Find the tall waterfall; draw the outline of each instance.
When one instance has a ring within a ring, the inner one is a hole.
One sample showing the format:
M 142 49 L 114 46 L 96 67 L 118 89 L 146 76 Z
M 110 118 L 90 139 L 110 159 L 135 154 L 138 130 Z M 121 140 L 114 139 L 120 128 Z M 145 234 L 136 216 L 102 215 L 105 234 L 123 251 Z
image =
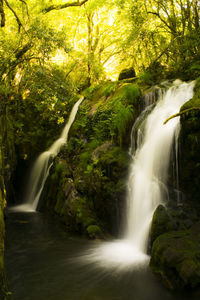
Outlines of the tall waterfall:
M 57 155 L 62 147 L 67 143 L 68 133 L 77 113 L 79 105 L 80 105 L 84 98 L 85 97 L 81 97 L 75 104 L 71 112 L 68 120 L 60 136 L 51 146 L 48 150 L 40 154 L 33 166 L 28 184 L 26 195 L 26 203 L 12 208 L 13 211 L 36 211 L 40 197 L 44 187 L 44 185 L 49 174 L 50 169 L 53 164 L 53 160 Z
M 159 93 L 159 97 L 156 105 L 152 111 L 147 113 L 148 115 L 145 120 L 141 122 L 141 118 L 136 121 L 137 125 L 133 127 L 132 133 L 136 131 L 135 128 L 137 127 L 137 143 L 131 142 L 133 149 L 129 150 L 132 155 L 132 160 L 128 182 L 126 226 L 123 239 L 112 242 L 103 243 L 95 248 L 88 251 L 83 258 L 84 261 L 92 262 L 104 268 L 108 268 L 112 267 L 115 270 L 126 270 L 134 265 L 142 264 L 150 258 L 147 255 L 147 249 L 148 235 L 153 213 L 159 203 L 164 203 L 168 196 L 167 180 L 171 153 L 173 144 L 176 139 L 179 132 L 179 118 L 172 119 L 165 125 L 162 123 L 170 116 L 178 112 L 181 106 L 193 96 L 194 82 L 186 83 L 176 80 L 167 91 L 163 93 Z M 135 151 L 135 144 L 137 144 L 137 148 Z
M 183 83 L 178 80 L 177 79 L 164 95 L 161 94 L 156 106 L 138 130 L 141 131 L 136 151 L 133 156 L 132 163 L 130 170 L 128 185 L 127 214 L 127 225 L 125 233 L 125 238 L 133 243 L 142 252 L 146 253 L 149 229 L 153 213 L 157 206 L 167 200 L 168 196 L 167 181 L 170 156 L 172 150 L 172 146 L 179 130 L 179 118 L 175 118 L 171 120 L 165 125 L 162 124 L 168 117 L 178 112 L 182 105 L 193 96 L 193 92 L 194 82 L 190 83 Z

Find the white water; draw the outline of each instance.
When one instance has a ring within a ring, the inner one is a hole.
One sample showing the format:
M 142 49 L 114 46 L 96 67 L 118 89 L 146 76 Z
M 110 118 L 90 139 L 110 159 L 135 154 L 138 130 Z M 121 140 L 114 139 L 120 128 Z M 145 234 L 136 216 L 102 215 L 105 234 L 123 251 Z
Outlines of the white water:
M 57 155 L 62 147 L 67 143 L 68 133 L 77 113 L 79 105 L 80 105 L 84 98 L 85 97 L 81 97 L 75 104 L 71 112 L 68 120 L 60 136 L 51 146 L 48 150 L 39 155 L 32 169 L 28 185 L 26 196 L 27 201 L 26 203 L 12 208 L 12 211 L 36 211 L 40 197 L 44 187 L 44 185 L 49 174 L 50 169 L 53 164 L 53 160 Z
M 163 126 L 163 122 L 172 115 L 178 112 L 181 106 L 193 96 L 194 82 L 186 83 L 176 80 L 173 84 L 164 94 L 160 93 L 158 101 L 155 107 L 138 129 L 139 130 L 137 148 L 136 152 L 131 150 L 130 153 L 134 153 L 130 170 L 128 185 L 127 208 L 127 222 L 123 239 L 107 243 L 102 243 L 98 246 L 88 251 L 81 259 L 85 262 L 92 262 L 106 269 L 111 268 L 118 271 L 125 270 L 132 267 L 136 267 L 146 263 L 149 259 L 147 251 L 148 236 L 153 213 L 158 205 L 165 202 L 168 197 L 167 180 L 171 151 L 174 141 L 177 137 L 179 130 L 179 117 L 172 119 Z
M 158 103 L 145 122 L 143 135 L 144 137 L 133 158 L 133 162 L 131 167 L 128 185 L 127 221 L 127 226 L 125 234 L 125 238 L 131 241 L 141 252 L 146 253 L 149 229 L 153 213 L 156 208 L 160 203 L 164 203 L 168 196 L 167 179 L 170 157 L 175 136 L 176 136 L 176 131 L 179 131 L 179 118 L 172 119 L 163 126 L 163 122 L 170 116 L 178 112 L 181 106 L 192 97 L 194 83 L 182 83 L 179 81 L 175 81 L 172 87 L 168 89 L 166 93 L 162 96 L 160 98 Z

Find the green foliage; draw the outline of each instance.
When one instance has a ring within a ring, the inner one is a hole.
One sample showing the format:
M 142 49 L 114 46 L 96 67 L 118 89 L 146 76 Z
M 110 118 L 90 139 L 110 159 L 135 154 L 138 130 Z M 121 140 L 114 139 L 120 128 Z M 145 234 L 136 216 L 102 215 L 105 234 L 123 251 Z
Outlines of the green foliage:
M 92 85 L 83 92 L 83 94 L 86 98 L 90 100 L 95 101 L 99 98 L 103 97 L 104 96 L 107 98 L 114 93 L 119 83 L 116 81 L 117 82 L 106 81 L 108 82 L 104 81 L 98 84 L 94 84 Z
M 149 71 L 146 71 L 142 72 L 139 76 L 139 82 L 143 84 L 150 84 L 152 83 L 151 74 Z
M 87 90 L 86 96 L 89 92 L 89 98 L 96 102 L 95 107 L 97 108 L 93 112 L 92 119 L 90 122 L 90 124 L 92 120 L 93 126 L 92 126 L 94 133 L 92 137 L 102 142 L 103 141 L 111 139 L 122 144 L 122 137 L 127 128 L 131 124 L 134 117 L 136 116 L 138 107 L 138 101 L 140 94 L 140 90 L 136 84 L 124 84 L 122 85 L 116 82 L 109 82 L 107 83 L 102 83 L 96 87 L 94 86 Z
M 108 82 L 104 84 L 103 83 L 102 90 L 102 94 L 105 95 L 106 98 L 110 96 L 110 95 L 114 93 L 118 84 L 118 82 Z
M 126 107 L 119 101 L 116 101 L 114 109 L 114 113 L 112 113 L 112 117 L 113 117 L 112 121 L 111 134 L 112 136 L 117 131 L 119 138 L 120 142 L 120 146 L 122 143 L 122 138 L 124 133 L 126 132 L 127 126 L 129 124 L 133 121 L 133 109 L 130 105 Z
M 87 227 L 87 230 L 89 237 L 94 238 L 102 234 L 102 232 L 99 226 L 95 225 L 91 225 Z
M 138 99 L 138 98 L 140 95 L 140 90 L 138 86 L 139 85 L 133 84 L 125 84 L 122 86 L 122 90 L 120 90 L 120 93 L 122 93 L 121 97 L 123 97 L 125 103 L 135 105 L 136 107 Z

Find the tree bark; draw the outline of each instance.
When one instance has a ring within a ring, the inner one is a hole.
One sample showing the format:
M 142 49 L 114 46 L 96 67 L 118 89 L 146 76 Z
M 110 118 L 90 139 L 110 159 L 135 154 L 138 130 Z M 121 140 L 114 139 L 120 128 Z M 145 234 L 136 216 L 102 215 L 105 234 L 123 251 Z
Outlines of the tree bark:
M 3 27 L 5 26 L 5 15 L 3 7 L 3 0 L 0 0 L 0 9 L 1 23 L 0 22 L 2 28 Z

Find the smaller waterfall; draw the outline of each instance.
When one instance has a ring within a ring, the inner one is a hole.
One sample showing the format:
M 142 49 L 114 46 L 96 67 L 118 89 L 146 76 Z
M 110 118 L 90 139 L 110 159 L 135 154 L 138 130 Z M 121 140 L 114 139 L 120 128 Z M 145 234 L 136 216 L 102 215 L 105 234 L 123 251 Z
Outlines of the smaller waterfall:
M 48 150 L 40 154 L 35 163 L 31 172 L 30 178 L 28 184 L 26 195 L 26 203 L 12 208 L 12 211 L 36 211 L 40 197 L 42 192 L 51 167 L 53 164 L 53 160 L 58 154 L 61 148 L 67 143 L 68 133 L 77 113 L 79 105 L 80 105 L 84 98 L 85 97 L 81 97 L 75 104 L 71 112 L 68 120 L 60 136 L 51 146 Z

